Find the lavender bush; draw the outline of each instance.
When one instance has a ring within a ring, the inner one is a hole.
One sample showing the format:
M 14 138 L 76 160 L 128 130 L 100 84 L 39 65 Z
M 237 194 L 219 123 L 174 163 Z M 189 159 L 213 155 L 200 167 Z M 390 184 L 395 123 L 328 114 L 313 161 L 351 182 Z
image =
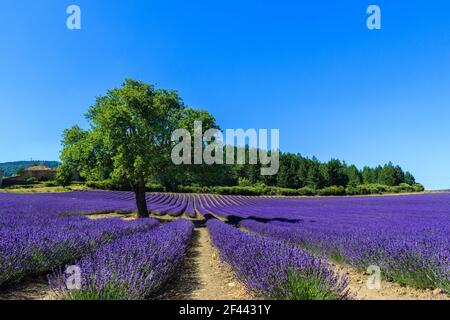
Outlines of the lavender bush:
M 256 235 L 248 234 L 218 220 L 213 219 L 207 222 L 208 229 L 213 243 L 220 252 L 221 259 L 231 265 L 237 276 L 246 286 L 250 290 L 261 296 L 277 299 L 297 299 L 301 300 L 318 299 L 346 299 L 350 298 L 347 286 L 347 280 L 336 275 L 324 259 L 319 259 L 295 246 Z
M 383 276 L 402 284 L 422 288 L 440 288 L 450 293 L 450 193 L 384 197 L 319 198 L 299 199 L 275 198 L 223 197 L 222 205 L 215 201 L 205 202 L 205 208 L 217 215 L 235 221 L 247 220 L 240 223 L 246 228 L 284 241 L 294 242 L 316 254 L 325 255 L 335 261 L 348 263 L 365 272 L 369 265 L 378 265 L 381 269 Z
M 82 258 L 77 264 L 81 270 L 82 286 L 81 290 L 68 290 L 65 285 L 66 281 L 65 276 L 56 273 L 50 277 L 50 284 L 57 294 L 64 299 L 76 299 L 111 300 L 146 299 L 153 295 L 172 277 L 181 264 L 192 236 L 193 226 L 192 222 L 182 219 L 146 232 L 129 235 L 102 247 L 95 252 Z
M 405 227 L 401 229 L 388 228 L 375 230 L 371 230 L 357 224 L 344 228 L 340 226 L 327 227 L 319 223 L 310 224 L 306 223 L 294 225 L 280 222 L 262 223 L 251 220 L 242 221 L 241 226 L 245 228 L 273 238 L 299 244 L 303 249 L 308 249 L 316 254 L 330 256 L 334 261 L 348 263 L 365 272 L 369 265 L 376 265 L 381 268 L 383 276 L 404 285 L 409 285 L 420 288 L 440 288 L 450 293 L 450 281 L 449 246 L 447 234 L 434 230 L 434 233 L 420 233 L 418 229 L 412 230 Z
M 83 255 L 94 250 L 100 246 L 122 236 L 136 232 L 149 230 L 158 224 L 156 220 L 150 219 L 128 222 L 118 219 L 105 219 L 94 221 L 82 216 L 71 216 L 63 217 L 58 214 L 76 208 L 92 210 L 104 209 L 107 204 L 100 201 L 89 201 L 79 202 L 70 198 L 68 194 L 40 195 L 8 195 L 0 194 L 0 287 L 29 275 L 41 274 L 70 262 L 74 261 Z

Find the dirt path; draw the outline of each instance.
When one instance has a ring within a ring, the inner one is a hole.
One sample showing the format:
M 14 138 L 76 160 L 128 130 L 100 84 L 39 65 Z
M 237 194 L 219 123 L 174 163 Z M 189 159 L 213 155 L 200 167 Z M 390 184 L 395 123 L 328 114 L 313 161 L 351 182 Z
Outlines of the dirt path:
M 232 272 L 228 266 L 221 263 L 216 251 L 213 247 L 207 229 L 204 227 L 195 228 L 192 245 L 180 273 L 180 277 L 174 280 L 162 298 L 167 299 L 213 300 L 251 299 L 251 295 L 247 294 L 243 285 L 236 280 Z
M 368 279 L 368 276 L 347 265 L 335 265 L 335 271 L 341 274 L 345 274 L 349 281 L 349 287 L 352 293 L 357 296 L 355 298 L 359 300 L 450 300 L 450 296 L 443 293 L 440 289 L 432 290 L 424 290 L 406 287 L 396 283 L 388 281 L 382 278 L 380 289 L 369 289 L 366 284 Z
M 46 276 L 37 278 L 26 280 L 19 284 L 13 287 L 5 289 L 0 292 L 0 300 L 51 300 L 54 293 L 50 290 Z

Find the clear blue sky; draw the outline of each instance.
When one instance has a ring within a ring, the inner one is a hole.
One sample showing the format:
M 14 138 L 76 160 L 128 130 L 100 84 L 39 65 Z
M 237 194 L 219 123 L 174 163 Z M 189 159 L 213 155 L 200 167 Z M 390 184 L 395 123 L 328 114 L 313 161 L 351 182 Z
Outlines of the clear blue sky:
M 178 90 L 189 106 L 206 109 L 215 115 L 222 128 L 280 128 L 282 150 L 295 152 L 325 160 L 336 157 L 359 166 L 381 164 L 391 160 L 414 173 L 419 181 L 431 188 L 450 188 L 450 0 L 342 1 L 268 1 L 260 0 L 194 1 L 143 0 L 139 1 L 59 0 L 22 1 L 2 0 L 0 11 L 0 162 L 33 159 L 58 160 L 61 130 L 75 124 L 86 125 L 83 115 L 96 96 L 121 83 L 126 76 L 154 83 L 161 87 Z M 374 2 L 382 8 L 382 31 L 369 31 L 366 27 L 366 8 Z M 71 4 L 80 5 L 82 12 L 82 31 L 69 31 L 66 27 L 66 7 Z

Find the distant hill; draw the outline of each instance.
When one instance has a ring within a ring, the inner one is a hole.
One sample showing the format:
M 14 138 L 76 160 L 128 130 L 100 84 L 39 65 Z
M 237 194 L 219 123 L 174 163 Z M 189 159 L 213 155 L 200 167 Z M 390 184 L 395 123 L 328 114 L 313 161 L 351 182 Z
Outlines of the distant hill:
M 21 167 L 26 168 L 24 169 L 31 167 L 32 165 L 39 164 L 43 164 L 50 168 L 55 168 L 59 165 L 59 161 L 41 161 L 35 160 L 37 161 L 18 161 L 12 162 L 0 163 L 0 170 L 4 170 L 4 176 L 6 177 L 14 175 Z

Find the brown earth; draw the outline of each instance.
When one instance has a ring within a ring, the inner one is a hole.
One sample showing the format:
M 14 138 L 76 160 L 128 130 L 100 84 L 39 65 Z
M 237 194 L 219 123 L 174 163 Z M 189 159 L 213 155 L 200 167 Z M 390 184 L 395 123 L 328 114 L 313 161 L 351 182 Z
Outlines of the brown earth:
M 46 277 L 41 277 L 37 278 L 28 279 L 23 281 L 19 284 L 12 287 L 7 288 L 0 291 L 0 300 L 51 300 L 53 296 L 53 293 L 50 289 Z
M 173 281 L 166 290 L 166 293 L 161 297 L 162 299 L 191 300 L 232 300 L 237 299 L 248 300 L 252 299 L 251 295 L 246 292 L 245 288 L 235 277 L 230 267 L 222 263 L 219 258 L 217 252 L 213 247 L 206 227 L 199 227 L 194 230 L 193 242 L 186 258 L 179 277 Z
M 368 279 L 368 276 L 356 270 L 348 265 L 338 265 L 334 264 L 335 270 L 338 273 L 347 277 L 349 281 L 349 288 L 357 300 L 450 300 L 450 296 L 444 293 L 440 289 L 428 290 L 417 289 L 400 285 L 400 284 L 392 282 L 382 278 L 381 283 L 381 289 L 369 289 L 366 284 Z

